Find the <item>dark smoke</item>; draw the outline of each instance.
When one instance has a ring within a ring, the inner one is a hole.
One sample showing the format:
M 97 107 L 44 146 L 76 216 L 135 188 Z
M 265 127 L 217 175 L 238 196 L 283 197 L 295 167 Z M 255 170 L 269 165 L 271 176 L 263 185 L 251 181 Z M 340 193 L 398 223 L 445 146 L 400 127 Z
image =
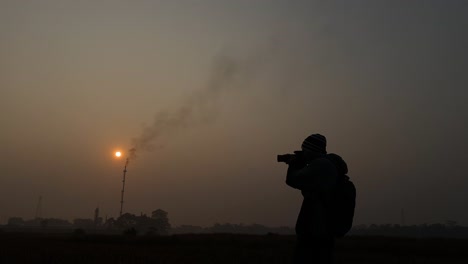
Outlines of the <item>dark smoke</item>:
M 250 76 L 250 66 L 246 64 L 227 56 L 217 56 L 214 60 L 210 75 L 204 88 L 193 93 L 190 97 L 185 100 L 180 107 L 172 111 L 162 111 L 156 114 L 151 124 L 144 127 L 142 133 L 137 137 L 132 140 L 132 147 L 129 151 L 131 160 L 137 158 L 137 152 L 144 151 L 151 151 L 155 148 L 153 144 L 164 134 L 173 133 L 180 129 L 201 121 L 212 118 L 215 113 L 217 102 L 223 92 L 237 85 L 245 85 Z

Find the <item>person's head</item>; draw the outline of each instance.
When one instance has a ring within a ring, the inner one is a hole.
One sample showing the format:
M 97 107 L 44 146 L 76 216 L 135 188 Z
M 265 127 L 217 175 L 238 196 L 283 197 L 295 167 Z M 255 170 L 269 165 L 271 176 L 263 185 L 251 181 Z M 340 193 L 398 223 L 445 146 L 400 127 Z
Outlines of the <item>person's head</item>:
M 313 134 L 309 136 L 303 141 L 303 142 L 301 146 L 302 151 L 303 151 L 306 158 L 307 159 L 313 158 L 327 154 L 326 147 L 326 137 L 320 134 Z

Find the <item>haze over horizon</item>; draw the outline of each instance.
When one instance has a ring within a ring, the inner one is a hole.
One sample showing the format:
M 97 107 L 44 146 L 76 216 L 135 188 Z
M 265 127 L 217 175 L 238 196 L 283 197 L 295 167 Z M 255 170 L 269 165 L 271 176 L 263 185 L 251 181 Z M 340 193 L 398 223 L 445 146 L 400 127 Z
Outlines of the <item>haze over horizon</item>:
M 285 185 L 286 164 L 276 163 L 276 155 L 298 150 L 303 140 L 312 133 L 321 133 L 328 138 L 328 151 L 340 154 L 348 163 L 350 176 L 358 190 L 355 224 L 400 223 L 400 210 L 405 209 L 407 224 L 431 223 L 452 220 L 468 226 L 468 178 L 464 167 L 468 145 L 468 72 L 468 1 L 246 1 L 211 0 L 197 1 L 18 1 L 0 0 L 0 144 L 2 148 L 0 155 L 0 224 L 13 215 L 33 219 L 39 195 L 43 197 L 43 216 L 69 219 L 91 217 L 95 206 L 101 207 L 101 216 L 118 217 L 124 157 L 117 160 L 112 154 L 119 149 L 126 157 L 130 148 L 137 146 L 137 158 L 130 161 L 127 177 L 124 211 L 138 214 L 159 208 L 167 210 L 172 225 L 189 224 L 207 226 L 217 223 L 257 223 L 272 226 L 294 226 L 302 199 L 300 192 Z

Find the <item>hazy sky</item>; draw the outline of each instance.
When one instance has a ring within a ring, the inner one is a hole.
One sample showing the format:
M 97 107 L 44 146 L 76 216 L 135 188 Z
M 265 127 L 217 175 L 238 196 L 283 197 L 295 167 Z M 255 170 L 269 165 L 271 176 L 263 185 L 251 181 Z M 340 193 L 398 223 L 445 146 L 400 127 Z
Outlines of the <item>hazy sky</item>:
M 172 225 L 191 224 L 208 226 L 216 222 L 294 226 L 302 199 L 300 192 L 284 185 L 286 165 L 276 163 L 276 155 L 298 150 L 303 139 L 312 133 L 322 133 L 328 137 L 328 151 L 341 154 L 348 163 L 351 177 L 358 189 L 355 223 L 400 223 L 400 209 L 405 209 L 407 224 L 453 221 L 468 225 L 468 179 L 467 175 L 468 123 L 468 1 L 374 1 L 232 1 L 228 0 L 196 1 L 0 1 L 0 223 L 15 215 L 33 219 L 39 195 L 43 195 L 42 216 L 64 218 L 91 217 L 96 206 L 100 207 L 103 216 L 118 217 L 123 160 L 112 157 L 115 150 L 126 151 L 136 144 L 138 158 L 131 161 L 128 170 L 124 211 L 137 214 L 160 208 L 168 211 Z

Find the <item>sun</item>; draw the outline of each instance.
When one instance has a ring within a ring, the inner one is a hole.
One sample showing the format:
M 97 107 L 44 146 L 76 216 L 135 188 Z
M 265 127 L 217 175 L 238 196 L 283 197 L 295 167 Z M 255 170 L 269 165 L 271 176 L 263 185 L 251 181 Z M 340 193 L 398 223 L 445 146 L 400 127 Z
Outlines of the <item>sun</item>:
M 120 151 L 116 151 L 118 152 L 115 152 L 115 156 L 117 157 L 121 157 L 122 153 Z

